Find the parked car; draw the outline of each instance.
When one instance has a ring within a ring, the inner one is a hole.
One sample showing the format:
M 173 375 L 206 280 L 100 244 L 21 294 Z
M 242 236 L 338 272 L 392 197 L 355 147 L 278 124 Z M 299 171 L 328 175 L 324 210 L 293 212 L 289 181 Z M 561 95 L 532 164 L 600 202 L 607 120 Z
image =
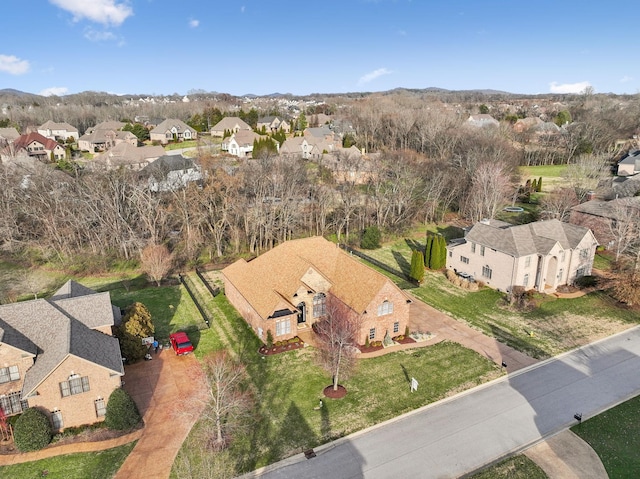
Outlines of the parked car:
M 173 349 L 177 355 L 183 355 L 192 352 L 194 348 L 188 336 L 185 332 L 176 332 L 169 335 L 171 345 Z

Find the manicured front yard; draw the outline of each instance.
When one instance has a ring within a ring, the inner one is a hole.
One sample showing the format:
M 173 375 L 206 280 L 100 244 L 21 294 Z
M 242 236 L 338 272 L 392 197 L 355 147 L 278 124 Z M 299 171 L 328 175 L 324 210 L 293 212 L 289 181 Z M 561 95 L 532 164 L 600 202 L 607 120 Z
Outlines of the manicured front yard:
M 353 378 L 341 382 L 348 390 L 347 396 L 339 401 L 323 398 L 322 391 L 330 382 L 330 378 L 315 362 L 313 348 L 308 348 L 271 356 L 263 357 L 257 353 L 260 342 L 222 294 L 209 302 L 207 307 L 215 310 L 216 324 L 209 330 L 201 331 L 200 342 L 195 354 L 201 356 L 218 347 L 226 347 L 246 365 L 252 389 L 258 400 L 257 420 L 252 425 L 250 433 L 236 438 L 229 451 L 238 466 L 238 472 L 252 470 L 317 445 L 362 429 L 425 405 L 452 394 L 500 376 L 501 372 L 497 366 L 474 352 L 453 343 L 444 342 L 430 347 L 392 353 L 381 357 L 361 360 Z M 197 461 L 198 451 L 193 450 L 194 441 L 186 441 L 191 447 L 183 447 L 176 463 L 184 463 L 185 455 Z M 410 393 L 410 377 L 414 377 L 419 383 L 418 392 Z M 324 408 L 315 410 L 321 398 Z M 199 424 L 192 434 L 197 434 Z M 218 339 L 208 340 L 213 335 Z M 177 477 L 174 466 L 173 477 Z
M 103 451 L 92 453 L 81 453 L 64 455 L 30 462 L 0 467 L 0 477 L 16 479 L 28 479 L 44 477 L 71 479 L 109 479 L 113 477 L 135 445 L 135 441 L 128 444 Z
M 533 357 L 544 359 L 617 332 L 638 323 L 640 318 L 636 312 L 618 303 L 602 292 L 595 292 L 576 299 L 559 299 L 554 296 L 536 295 L 536 308 L 527 312 L 521 312 L 507 306 L 502 293 L 486 288 L 476 292 L 470 292 L 450 283 L 442 272 L 426 272 L 424 281 L 419 287 L 398 276 L 377 268 L 399 285 L 432 306 L 470 324 L 474 327 Z M 364 252 L 372 257 L 407 275 L 409 271 L 411 252 L 409 244 L 416 244 L 416 240 L 398 240 L 379 249 Z

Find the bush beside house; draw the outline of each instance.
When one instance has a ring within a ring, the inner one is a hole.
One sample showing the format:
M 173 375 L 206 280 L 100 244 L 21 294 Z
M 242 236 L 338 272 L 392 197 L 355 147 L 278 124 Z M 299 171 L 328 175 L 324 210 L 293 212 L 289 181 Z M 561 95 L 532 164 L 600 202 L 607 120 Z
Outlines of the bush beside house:
M 16 447 L 22 452 L 34 451 L 42 449 L 50 443 L 52 436 L 52 430 L 50 421 L 46 414 L 37 408 L 28 408 L 16 421 L 14 431 L 14 438 Z
M 126 430 L 134 427 L 141 421 L 141 416 L 135 403 L 129 394 L 124 389 L 115 389 L 110 396 L 107 404 L 105 418 L 105 423 L 108 428 L 116 430 Z

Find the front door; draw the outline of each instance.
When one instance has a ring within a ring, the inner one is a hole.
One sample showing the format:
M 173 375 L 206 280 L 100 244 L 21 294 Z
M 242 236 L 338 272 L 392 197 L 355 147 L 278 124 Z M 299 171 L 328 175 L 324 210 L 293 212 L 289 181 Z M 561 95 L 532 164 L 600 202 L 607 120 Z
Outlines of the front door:
M 298 324 L 302 324 L 306 322 L 306 304 L 302 301 L 297 307 L 299 311 L 297 321 Z

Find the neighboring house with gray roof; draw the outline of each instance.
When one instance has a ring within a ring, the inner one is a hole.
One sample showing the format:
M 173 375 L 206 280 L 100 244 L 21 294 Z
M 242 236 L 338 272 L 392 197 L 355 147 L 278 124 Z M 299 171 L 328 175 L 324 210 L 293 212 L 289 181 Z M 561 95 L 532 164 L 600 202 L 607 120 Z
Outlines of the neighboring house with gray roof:
M 197 139 L 197 131 L 179 119 L 166 119 L 150 131 L 150 141 L 156 141 L 162 144 L 166 144 L 173 141 L 177 141 L 179 142 Z
M 472 115 L 466 120 L 466 124 L 470 126 L 477 127 L 499 127 L 499 122 L 489 114 L 478 114 L 476 115 Z
M 58 123 L 49 120 L 42 125 L 38 127 L 37 132 L 47 138 L 57 141 L 65 141 L 72 137 L 74 141 L 77 141 L 79 137 L 78 129 L 67 123 L 63 122 Z
M 598 242 L 610 249 L 617 249 L 616 242 L 620 241 L 619 246 L 628 243 L 629 236 L 637 238 L 640 233 L 637 227 L 640 217 L 640 197 L 625 197 L 613 199 L 608 201 L 596 199 L 574 206 L 571 210 L 569 221 L 574 224 L 589 228 L 592 230 Z M 628 238 L 619 238 L 624 234 L 628 235 Z
M 165 150 L 161 145 L 137 147 L 128 143 L 122 143 L 115 146 L 108 151 L 95 156 L 91 161 L 87 163 L 87 167 L 91 169 L 104 169 L 108 170 L 113 169 L 124 168 L 134 170 L 140 170 L 148 165 L 158 158 L 165 155 Z
M 598 242 L 590 229 L 575 225 L 561 222 L 555 219 L 514 226 L 501 221 L 493 220 L 484 220 L 473 225 L 464 237 L 450 243 L 447 247 L 447 268 L 459 273 L 465 273 L 499 291 L 510 291 L 515 286 L 522 286 L 526 289 L 534 289 L 540 292 L 553 292 L 561 285 L 573 284 L 578 277 L 590 275 L 596 248 Z
M 634 175 L 640 172 L 640 149 L 631 149 L 618 163 L 617 175 L 621 176 L 627 176 Z
M 196 182 L 203 179 L 200 166 L 196 164 L 192 158 L 188 158 L 181 155 L 164 155 L 156 160 L 152 163 L 141 170 L 140 175 L 148 181 L 149 190 L 154 192 L 175 191 L 186 187 L 191 182 Z
M 0 128 L 0 147 L 12 143 L 20 137 L 20 133 L 18 132 L 16 128 L 9 127 L 7 128 Z
M 7 415 L 19 414 L 26 408 L 37 407 L 48 412 L 55 430 L 103 421 L 107 401 L 112 391 L 121 386 L 121 377 L 125 374 L 118 340 L 112 336 L 112 327 L 121 321 L 120 310 L 111 304 L 109 292 L 98 293 L 70 280 L 50 298 L 0 305 L 0 406 Z
M 236 133 L 242 130 L 252 131 L 251 127 L 245 122 L 241 119 L 237 117 L 225 117 L 211 128 L 210 132 L 212 137 L 224 137 L 225 132 Z

